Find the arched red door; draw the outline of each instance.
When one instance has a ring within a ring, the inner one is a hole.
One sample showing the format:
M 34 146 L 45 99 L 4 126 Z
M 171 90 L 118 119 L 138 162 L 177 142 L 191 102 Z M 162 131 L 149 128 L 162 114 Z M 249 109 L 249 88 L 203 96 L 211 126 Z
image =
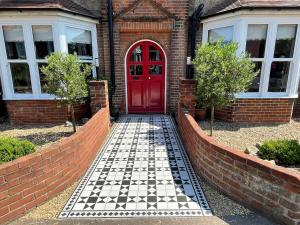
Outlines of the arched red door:
M 165 65 L 166 60 L 163 52 L 159 45 L 149 41 L 141 41 L 132 46 L 129 51 L 126 58 L 127 62 L 126 74 L 127 78 L 127 87 L 128 113 L 164 113 L 165 91 L 165 75 L 166 70 Z

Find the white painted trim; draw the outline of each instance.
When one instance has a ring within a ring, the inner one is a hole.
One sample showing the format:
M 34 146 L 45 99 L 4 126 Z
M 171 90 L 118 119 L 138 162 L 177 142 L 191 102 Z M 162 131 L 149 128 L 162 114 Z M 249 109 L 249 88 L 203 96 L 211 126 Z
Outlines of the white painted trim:
M 165 51 L 160 44 L 152 40 L 148 39 L 144 39 L 137 41 L 131 45 L 130 46 L 127 50 L 125 55 L 124 62 L 124 67 L 125 83 L 125 87 L 126 105 L 126 114 L 128 114 L 128 97 L 127 80 L 127 57 L 129 52 L 133 46 L 141 42 L 147 41 L 155 44 L 159 46 L 161 49 L 164 55 L 165 59 L 165 89 L 164 106 L 164 112 L 166 115 L 167 109 L 167 80 L 168 82 L 167 75 L 167 69 L 168 61 L 167 56 Z
M 253 58 L 253 61 L 262 61 L 262 70 L 260 86 L 260 91 L 257 93 L 241 93 L 236 95 L 237 98 L 293 98 L 298 95 L 297 90 L 297 84 L 300 77 L 300 22 L 299 24 L 300 17 L 299 10 L 298 13 L 290 11 L 278 12 L 267 10 L 262 11 L 240 11 L 233 13 L 221 15 L 203 20 L 203 26 L 202 43 L 208 43 L 208 32 L 209 30 L 223 27 L 234 26 L 234 34 L 233 41 L 238 42 L 239 44 L 238 54 L 244 52 L 246 48 L 247 28 L 249 24 L 268 24 L 268 32 L 266 44 L 266 49 L 264 58 L 258 59 Z M 297 24 L 298 27 L 294 52 L 294 58 L 274 58 L 274 53 L 277 31 L 277 27 L 282 24 Z M 290 69 L 290 73 L 285 93 L 275 92 L 268 92 L 270 70 L 272 61 L 291 62 Z

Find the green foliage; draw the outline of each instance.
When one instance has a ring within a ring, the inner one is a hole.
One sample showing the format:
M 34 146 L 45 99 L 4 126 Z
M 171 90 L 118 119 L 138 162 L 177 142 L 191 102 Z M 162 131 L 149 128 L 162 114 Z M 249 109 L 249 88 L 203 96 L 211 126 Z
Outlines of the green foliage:
M 23 156 L 34 152 L 35 150 L 35 145 L 29 141 L 25 140 L 20 140 L 15 138 L 1 137 L 0 138 L 0 164 L 4 162 L 7 162 L 18 158 Z
M 275 160 L 275 162 L 281 165 L 285 165 L 287 166 L 300 164 L 300 146 L 297 140 L 269 140 L 262 143 L 264 144 L 259 147 L 258 157 L 259 156 L 263 159 L 271 160 Z
M 57 52 L 47 57 L 47 66 L 43 66 L 41 69 L 42 73 L 45 74 L 45 78 L 46 84 L 45 88 L 48 93 L 55 95 L 58 100 L 69 105 L 72 105 L 77 102 L 88 96 L 88 86 L 86 80 L 87 77 L 91 74 L 92 66 L 85 64 L 81 63 L 76 55 L 69 54 L 65 55 Z
M 232 43 L 224 44 L 221 39 L 215 44 L 204 44 L 198 47 L 195 60 L 193 62 L 198 75 L 196 77 L 197 83 L 196 92 L 197 104 L 202 105 L 209 108 L 214 107 L 224 107 L 234 102 L 234 94 L 246 91 L 257 74 L 254 70 L 255 66 L 252 62 L 247 54 L 237 55 L 238 43 Z

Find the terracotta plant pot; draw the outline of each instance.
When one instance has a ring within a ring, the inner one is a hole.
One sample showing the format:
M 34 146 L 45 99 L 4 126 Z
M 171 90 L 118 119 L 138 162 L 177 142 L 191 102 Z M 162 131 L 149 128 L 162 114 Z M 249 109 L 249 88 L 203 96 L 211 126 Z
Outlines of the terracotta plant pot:
M 196 109 L 195 112 L 195 120 L 197 121 L 201 121 L 206 119 L 206 109 L 202 108 L 203 109 Z

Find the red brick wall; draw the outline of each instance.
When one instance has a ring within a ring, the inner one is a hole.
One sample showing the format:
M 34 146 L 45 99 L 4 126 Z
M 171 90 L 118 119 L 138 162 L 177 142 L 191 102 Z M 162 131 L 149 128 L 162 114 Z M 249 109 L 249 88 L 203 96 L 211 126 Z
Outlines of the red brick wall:
M 293 115 L 294 117 L 299 118 L 300 118 L 300 81 L 299 84 L 299 90 L 298 88 L 299 92 L 299 96 L 298 99 L 296 99 L 294 106 Z
M 292 114 L 293 109 L 294 99 L 237 99 L 233 105 L 224 109 L 216 110 L 216 119 L 232 122 L 242 122 L 263 123 L 286 123 L 290 122 Z
M 135 42 L 142 39 L 149 39 L 155 41 L 160 44 L 167 54 L 168 64 L 168 81 L 167 100 L 168 104 L 167 109 L 171 111 L 175 110 L 178 97 L 179 79 L 185 76 L 186 66 L 187 25 L 189 4 L 189 0 L 169 0 L 171 1 L 160 0 L 154 1 L 158 4 L 158 8 L 153 7 L 150 1 L 141 1 L 141 4 L 126 13 L 123 12 L 136 0 L 117 0 L 113 2 L 113 8 L 114 12 L 117 16 L 114 21 L 115 64 L 116 76 L 116 91 L 113 97 L 113 106 L 115 111 L 125 112 L 125 101 L 126 103 L 124 61 L 126 52 L 131 45 Z M 102 1 L 102 15 L 104 19 L 101 25 L 102 34 L 98 33 L 99 37 L 102 41 L 101 45 L 103 54 L 101 71 L 106 75 L 110 75 L 109 45 L 108 36 L 108 26 L 105 20 L 107 15 L 106 6 L 106 1 Z M 167 10 L 178 18 L 175 23 L 175 17 L 168 17 L 164 10 Z
M 236 99 L 232 106 L 221 109 L 217 109 L 215 112 L 215 118 L 223 121 L 234 122 L 264 123 L 286 123 L 290 122 L 292 114 L 293 109 L 294 99 Z M 196 84 L 194 80 L 190 80 L 182 79 L 179 91 L 180 95 L 180 99 L 182 103 L 188 108 L 192 115 L 194 114 L 195 98 L 195 86 Z
M 97 113 L 99 109 L 104 108 L 108 108 L 109 110 L 109 104 L 108 89 L 108 85 L 107 81 L 93 81 L 89 82 L 90 93 L 91 103 L 90 102 L 91 111 L 93 115 Z
M 11 162 L 0 165 L 0 224 L 14 219 L 22 215 L 37 206 L 45 202 L 63 191 L 81 177 L 89 166 L 109 132 L 110 128 L 110 122 L 109 107 L 104 107 L 99 110 L 83 127 L 70 137 L 63 139 L 57 143 L 43 150 L 18 159 Z
M 51 100 L 10 100 L 6 102 L 9 119 L 12 124 L 38 124 L 42 123 L 57 124 L 63 123 L 70 119 L 70 115 L 66 106 L 61 106 L 57 101 Z M 83 104 L 79 104 L 74 107 L 76 120 L 81 118 L 90 116 L 90 112 L 89 101 L 85 101 L 87 102 Z
M 298 118 L 300 118 L 300 98 L 298 98 L 295 102 L 293 114 L 293 117 Z
M 249 156 L 238 150 L 225 147 L 219 144 L 212 138 L 208 137 L 188 112 L 179 107 L 177 119 L 179 130 L 186 150 L 196 173 L 204 178 L 223 192 L 229 196 L 242 204 L 255 209 L 268 215 L 276 221 L 285 224 L 298 225 L 300 221 L 300 207 L 299 203 L 300 189 L 300 173 L 292 170 L 277 166 L 262 160 L 254 156 Z

